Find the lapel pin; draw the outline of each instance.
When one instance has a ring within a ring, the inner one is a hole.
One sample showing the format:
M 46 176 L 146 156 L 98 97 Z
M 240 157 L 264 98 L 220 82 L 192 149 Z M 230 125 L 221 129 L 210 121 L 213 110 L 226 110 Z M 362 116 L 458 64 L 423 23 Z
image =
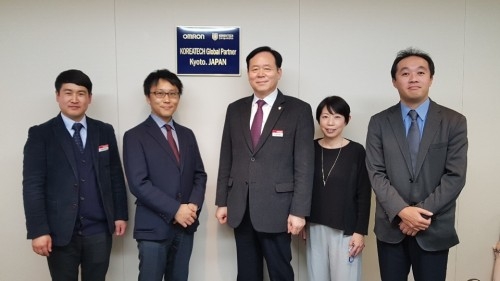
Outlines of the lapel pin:
M 279 105 L 278 110 L 281 110 L 281 106 L 280 107 Z

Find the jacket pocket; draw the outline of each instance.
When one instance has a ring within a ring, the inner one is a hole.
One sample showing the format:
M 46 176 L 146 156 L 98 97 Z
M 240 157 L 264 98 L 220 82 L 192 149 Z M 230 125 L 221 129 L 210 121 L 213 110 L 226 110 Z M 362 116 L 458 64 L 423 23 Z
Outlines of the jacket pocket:
M 438 143 L 432 144 L 429 146 L 429 150 L 439 149 L 446 148 L 448 144 L 449 143 L 444 142 L 442 143 Z

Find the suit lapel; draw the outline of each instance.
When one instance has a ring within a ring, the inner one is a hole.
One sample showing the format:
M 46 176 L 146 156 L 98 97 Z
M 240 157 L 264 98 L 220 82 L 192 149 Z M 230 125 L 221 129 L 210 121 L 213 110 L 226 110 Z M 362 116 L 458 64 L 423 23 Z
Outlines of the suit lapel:
M 181 171 L 183 170 L 183 166 L 185 157 L 188 155 L 188 145 L 186 145 L 188 142 L 187 137 L 183 128 L 174 121 L 175 130 L 177 137 L 178 143 L 177 143 L 180 156 L 180 161 L 179 166 Z M 172 151 L 172 157 L 173 155 L 175 161 L 175 156 Z
M 271 134 L 272 130 L 273 129 L 281 114 L 285 109 L 284 102 L 285 104 L 285 99 L 283 94 L 279 91 L 278 90 L 278 94 L 264 126 L 261 136 L 257 145 L 254 152 L 255 153 L 261 148 L 267 139 Z
M 429 106 L 428 112 L 426 117 L 426 121 L 424 125 L 423 133 L 419 148 L 419 151 L 417 156 L 416 171 L 416 176 L 418 175 L 427 153 L 436 133 L 438 132 L 442 119 L 439 108 L 436 103 L 431 100 Z
M 404 160 L 406 164 L 407 168 L 410 172 L 411 175 L 413 170 L 408 143 L 406 137 L 405 125 L 402 119 L 401 109 L 401 105 L 399 103 L 392 108 L 388 116 L 388 121 L 391 127 L 397 142 L 399 148 L 403 155 Z
M 97 125 L 92 118 L 87 117 L 87 133 L 86 148 L 90 150 L 95 172 L 96 174 L 96 178 L 99 178 L 99 168 L 98 157 L 97 152 L 98 154 L 98 149 L 94 149 L 97 148 L 100 142 L 99 141 L 100 137 L 99 132 L 100 131 L 97 126 Z
M 252 107 L 253 95 L 245 99 L 243 103 L 241 103 L 241 107 L 238 112 L 242 113 L 237 115 L 239 119 L 240 124 L 240 128 L 242 128 L 243 133 L 247 146 L 251 152 L 253 150 L 253 146 L 251 136 L 250 129 L 251 111 Z
M 177 163 L 176 157 L 175 156 L 167 141 L 166 137 L 158 126 L 156 122 L 150 117 L 148 117 L 148 118 L 144 123 L 144 124 L 146 128 L 146 132 L 151 135 L 151 136 L 162 148 L 171 159 L 173 162 Z M 182 161 L 182 154 L 181 156 L 181 163 Z
M 52 125 L 54 136 L 55 136 L 55 140 L 59 142 L 66 157 L 73 171 L 75 178 L 78 178 L 76 159 L 75 160 L 73 145 L 71 136 L 67 130 L 61 116 L 59 115 L 53 119 L 53 127 Z

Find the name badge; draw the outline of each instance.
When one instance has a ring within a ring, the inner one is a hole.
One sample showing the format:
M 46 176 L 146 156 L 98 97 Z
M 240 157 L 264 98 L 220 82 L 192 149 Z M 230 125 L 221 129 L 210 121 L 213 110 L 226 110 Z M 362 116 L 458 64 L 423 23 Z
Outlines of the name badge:
M 272 130 L 272 136 L 275 137 L 283 137 L 283 130 Z
M 98 150 L 99 152 L 103 152 L 109 150 L 109 145 L 107 144 L 103 144 L 105 145 L 99 145 Z

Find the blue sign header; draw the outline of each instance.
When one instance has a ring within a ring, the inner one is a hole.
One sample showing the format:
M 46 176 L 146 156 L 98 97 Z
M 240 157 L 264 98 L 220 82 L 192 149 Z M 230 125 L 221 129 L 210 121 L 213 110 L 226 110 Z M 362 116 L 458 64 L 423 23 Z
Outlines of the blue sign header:
M 240 48 L 239 44 L 240 40 L 240 31 L 239 27 L 215 27 L 209 26 L 193 27 L 181 26 L 177 28 L 177 74 L 182 75 L 223 75 L 240 76 L 240 71 L 239 58 Z

